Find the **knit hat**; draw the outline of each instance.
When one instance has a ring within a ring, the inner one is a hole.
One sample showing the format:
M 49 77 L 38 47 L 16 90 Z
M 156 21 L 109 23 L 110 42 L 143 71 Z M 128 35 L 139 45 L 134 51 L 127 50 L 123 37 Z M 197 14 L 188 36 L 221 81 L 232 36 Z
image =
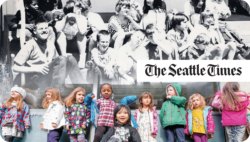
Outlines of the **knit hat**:
M 15 91 L 21 94 L 23 98 L 23 100 L 26 96 L 26 92 L 23 88 L 19 87 L 16 85 L 15 86 L 11 88 L 11 92 L 14 91 Z

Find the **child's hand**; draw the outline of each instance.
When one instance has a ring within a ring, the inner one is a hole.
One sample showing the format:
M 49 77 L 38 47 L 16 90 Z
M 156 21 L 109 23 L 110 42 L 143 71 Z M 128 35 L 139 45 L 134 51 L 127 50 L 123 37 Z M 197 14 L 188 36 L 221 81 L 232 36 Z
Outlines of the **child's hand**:
M 26 125 L 25 128 L 26 129 L 27 129 L 31 126 Z
M 25 28 L 31 30 L 35 29 L 34 28 L 34 24 L 25 24 Z
M 67 125 L 66 128 L 68 130 L 70 130 L 70 125 Z
M 152 134 L 152 137 L 155 138 L 156 136 L 156 134 Z
M 57 127 L 57 124 L 56 123 L 52 123 L 52 127 L 55 128 Z
M 96 97 L 95 96 L 93 93 L 91 96 L 92 99 Z
M 43 123 L 40 123 L 40 129 L 43 129 Z
M 171 96 L 166 96 L 167 99 L 171 99 Z
M 2 107 L 2 103 L 0 103 L 0 107 Z
M 210 134 L 209 132 L 208 137 L 208 138 L 212 138 L 213 137 L 211 132 Z
M 82 125 L 82 128 L 86 130 L 87 127 L 84 125 Z

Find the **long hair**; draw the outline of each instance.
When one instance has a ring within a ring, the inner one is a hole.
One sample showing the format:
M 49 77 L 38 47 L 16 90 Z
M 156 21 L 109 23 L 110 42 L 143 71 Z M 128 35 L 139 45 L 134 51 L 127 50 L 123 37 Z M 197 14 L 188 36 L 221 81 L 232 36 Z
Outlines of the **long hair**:
M 20 95 L 19 95 L 16 100 L 17 102 L 17 109 L 18 111 L 24 108 L 22 107 L 24 106 L 23 103 L 23 97 Z M 8 99 L 7 100 L 5 104 L 5 105 L 8 109 L 12 104 L 12 102 L 15 100 L 13 99 L 15 98 L 11 97 Z
M 162 8 L 162 2 L 163 4 L 162 0 L 154 0 L 153 4 L 153 8 L 156 9 L 160 8 L 161 10 Z M 146 0 L 144 0 L 143 13 L 146 14 L 147 14 L 150 9 L 151 9 L 149 5 L 148 7 Z
M 191 5 L 195 8 L 198 4 L 200 0 L 191 0 Z M 203 12 L 205 10 L 206 6 L 206 0 L 203 0 L 203 4 L 201 8 L 201 11 L 199 12 Z
M 240 92 L 240 87 L 239 83 L 235 82 L 227 82 L 224 86 L 222 90 L 221 100 L 222 104 L 222 107 L 230 110 L 239 110 L 238 106 L 237 105 L 237 104 L 241 104 L 240 101 L 239 97 L 234 93 L 236 92 Z
M 113 120 L 115 124 L 117 124 L 116 115 L 120 110 L 124 108 L 125 109 L 127 110 L 129 118 L 127 122 L 127 123 L 131 124 L 131 110 L 130 109 L 127 105 L 121 104 L 117 106 L 116 106 L 114 110 L 114 120 Z
M 139 100 L 138 110 L 142 113 L 143 104 L 142 101 L 143 98 L 150 98 L 151 100 L 149 107 L 149 109 L 151 112 L 154 106 L 154 103 L 152 94 L 148 92 L 143 92 L 140 97 Z
M 125 1 L 129 3 L 127 4 L 130 4 L 130 0 L 118 0 L 115 7 L 115 10 L 118 14 L 120 12 L 121 8 L 120 2 L 121 3 Z
M 206 103 L 204 98 L 200 93 L 196 93 L 192 95 L 189 97 L 189 98 L 187 110 L 191 109 L 192 111 L 194 108 L 193 104 L 193 100 L 195 97 L 199 97 L 200 103 L 200 107 L 198 107 L 204 109 L 206 107 Z
M 69 96 L 65 98 L 64 102 L 67 108 L 68 107 L 69 107 L 73 105 L 76 101 L 76 95 L 77 93 L 82 91 L 84 94 L 85 97 L 86 95 L 86 94 L 85 90 L 81 87 L 78 87 L 76 88 L 71 92 Z
M 45 90 L 45 93 L 48 92 L 52 93 L 51 94 L 51 102 L 55 101 L 59 101 L 62 105 L 63 104 L 60 93 L 59 89 L 55 88 L 49 88 Z M 42 107 L 46 109 L 48 109 L 50 102 L 48 102 L 46 98 L 46 94 L 45 95 L 45 96 L 42 103 Z

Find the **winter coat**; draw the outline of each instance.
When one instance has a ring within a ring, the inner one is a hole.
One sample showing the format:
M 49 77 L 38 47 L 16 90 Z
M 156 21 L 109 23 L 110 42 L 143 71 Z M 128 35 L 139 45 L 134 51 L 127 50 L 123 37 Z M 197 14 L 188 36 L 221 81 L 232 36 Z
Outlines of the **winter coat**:
M 48 108 L 46 112 L 43 116 L 44 120 L 42 123 L 43 123 L 43 129 L 51 130 L 60 128 L 61 127 L 65 125 L 65 123 L 64 114 L 63 114 L 65 109 L 63 104 L 62 104 L 58 101 L 52 101 L 54 102 L 50 103 Z M 57 127 L 55 128 L 52 127 L 52 123 L 58 124 L 57 125 Z
M 85 125 L 87 127 L 89 126 L 90 118 L 90 113 L 86 106 L 83 104 L 79 104 L 76 102 L 70 107 L 66 107 L 66 110 L 64 116 L 65 116 L 66 124 L 66 125 L 70 125 L 70 131 L 69 129 L 68 134 L 86 134 L 86 129 L 85 131 L 82 127 L 82 125 Z
M 110 141 L 115 142 L 119 141 L 124 142 L 141 142 L 141 139 L 139 134 L 138 131 L 129 124 L 128 123 L 123 125 L 122 125 L 115 123 L 113 128 L 112 126 L 105 135 L 102 141 L 102 142 L 106 142 Z
M 8 108 L 4 105 L 3 104 L 0 108 L 1 115 L 0 113 L 0 122 L 2 127 L 8 123 L 13 123 L 13 124 L 18 130 L 25 131 L 25 126 L 30 126 L 29 109 L 28 105 L 27 104 L 23 102 L 23 106 L 24 105 L 22 109 L 18 111 L 16 107 L 17 106 L 11 106 Z
M 228 110 L 225 108 L 222 109 L 222 125 L 225 126 L 245 125 L 247 124 L 247 108 L 249 104 L 249 100 L 248 98 L 249 96 L 242 92 L 236 93 L 238 92 L 234 93 L 239 96 L 241 105 L 239 104 L 237 105 L 239 109 L 240 110 Z M 215 94 L 215 97 L 212 103 L 212 107 L 213 106 L 217 108 L 222 108 L 221 100 L 220 99 L 222 93 L 223 92 L 219 91 Z
M 186 116 L 184 106 L 185 108 L 185 104 L 186 98 L 180 96 L 181 92 L 181 85 L 177 84 L 171 84 L 168 86 L 173 86 L 177 93 L 177 96 L 172 96 L 171 99 L 166 100 L 163 104 L 160 113 L 160 120 L 163 127 L 164 128 L 168 126 L 175 125 L 186 125 L 186 121 L 185 118 Z
M 150 127 L 151 125 L 152 134 L 156 134 L 157 136 L 158 128 L 158 123 L 157 116 L 156 107 L 153 107 L 152 111 L 149 111 L 150 121 L 150 125 L 151 123 Z M 139 120 L 138 119 L 140 118 L 141 112 L 137 109 L 136 108 L 135 115 L 135 121 L 138 122 Z
M 203 112 L 204 126 L 206 133 L 206 134 L 211 133 L 213 133 L 214 135 L 215 127 L 213 117 L 211 111 L 211 107 L 205 107 L 203 110 Z M 184 131 L 187 134 L 192 134 L 193 130 L 193 119 L 192 110 L 189 109 L 187 112 L 186 119 L 187 125 Z

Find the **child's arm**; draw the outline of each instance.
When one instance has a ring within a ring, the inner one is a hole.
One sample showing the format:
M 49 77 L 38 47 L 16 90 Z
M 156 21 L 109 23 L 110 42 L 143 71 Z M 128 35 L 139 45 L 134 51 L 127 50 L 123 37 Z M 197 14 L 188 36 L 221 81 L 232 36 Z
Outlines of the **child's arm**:
M 14 31 L 18 29 L 21 29 L 21 24 L 18 23 L 21 21 L 21 14 L 19 9 L 15 15 L 15 18 L 11 19 L 11 20 L 8 26 L 10 31 Z
M 210 134 L 214 134 L 215 128 L 214 120 L 213 119 L 212 112 L 213 111 L 209 110 L 207 118 L 207 125 L 208 123 L 207 128 L 207 133 Z
M 152 135 L 157 135 L 158 131 L 158 120 L 157 116 L 156 107 L 154 107 L 153 110 L 153 126 Z
M 165 104 L 164 102 L 161 108 L 160 115 L 160 122 L 162 123 L 165 111 Z
M 172 103 L 173 103 L 179 106 L 180 107 L 185 107 L 185 103 L 186 99 L 185 97 L 176 96 L 172 96 L 170 99 Z
M 86 33 L 87 29 L 87 21 L 85 17 L 81 15 L 77 15 L 75 16 L 77 25 L 78 26 L 78 30 L 81 35 L 84 35 Z
M 134 21 L 134 20 L 131 16 L 126 13 L 124 16 L 129 20 L 134 28 L 138 30 L 138 29 L 142 29 L 142 27 L 140 26 L 141 25 Z
M 130 131 L 132 141 L 130 142 L 141 142 L 141 138 L 137 130 L 135 129 L 131 129 L 131 133 Z
M 91 107 L 92 99 L 96 96 L 92 93 L 89 94 L 85 97 L 84 102 L 85 106 L 89 109 L 91 109 Z
M 70 122 L 71 111 L 71 107 L 66 107 L 64 115 L 65 119 L 65 123 L 67 130 L 69 130 Z
M 105 135 L 102 141 L 103 142 L 108 142 L 108 141 L 111 137 L 112 136 L 114 135 L 115 131 L 114 127 L 111 127 Z
M 85 120 L 84 122 L 83 120 L 82 127 L 84 129 L 86 129 L 89 125 L 90 122 L 90 118 L 91 114 L 89 109 L 86 108 L 88 107 L 84 108 L 86 111 L 85 115 L 84 113 Z M 82 119 L 84 120 L 84 118 Z
M 4 114 L 6 107 L 5 109 L 5 105 L 2 105 L 0 102 L 0 125 L 2 123 L 2 119 L 5 113 Z
M 30 127 L 30 122 L 29 113 L 29 109 L 28 105 L 24 105 L 24 120 L 23 118 L 25 125 L 25 127 L 26 129 Z
M 184 132 L 185 134 L 189 135 L 190 134 L 189 131 L 188 127 L 189 129 L 188 120 L 188 112 L 186 115 L 186 126 Z
M 221 91 L 218 91 L 215 95 L 215 97 L 213 101 L 212 100 L 212 105 L 213 107 L 221 109 L 222 107 L 221 101 L 220 98 Z
M 56 110 L 55 113 L 54 117 L 55 116 L 56 117 L 52 118 L 52 121 L 51 122 L 56 124 L 56 126 L 54 127 L 56 127 L 62 118 L 63 117 L 63 113 L 64 109 L 63 111 L 63 106 L 64 105 L 60 104 L 60 102 L 56 102 L 58 103 L 56 104 L 54 109 Z

